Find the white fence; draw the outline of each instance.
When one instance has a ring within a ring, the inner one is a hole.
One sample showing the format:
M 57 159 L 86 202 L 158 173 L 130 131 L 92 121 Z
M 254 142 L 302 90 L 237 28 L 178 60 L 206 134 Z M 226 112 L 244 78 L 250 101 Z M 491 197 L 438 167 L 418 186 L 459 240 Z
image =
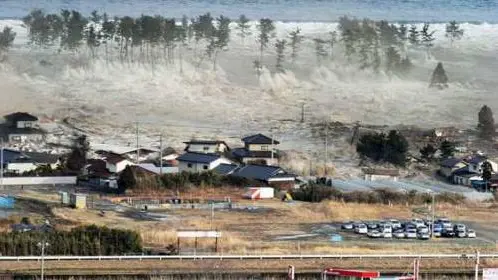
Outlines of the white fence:
M 0 184 L 7 186 L 16 186 L 27 185 L 25 186 L 34 185 L 75 185 L 76 183 L 77 177 L 73 176 L 58 176 L 56 177 L 4 177 L 0 182 Z
M 317 260 L 320 259 L 477 259 L 494 259 L 498 258 L 498 253 L 492 254 L 477 254 L 471 254 L 397 254 L 379 254 L 357 255 L 177 255 L 173 256 L 155 255 L 114 256 L 45 256 L 44 261 L 81 261 L 85 260 L 89 261 L 94 260 L 176 260 L 236 260 L 287 260 L 292 259 L 296 260 L 313 259 Z M 0 261 L 41 261 L 42 256 L 24 256 L 20 257 L 12 256 L 0 256 Z

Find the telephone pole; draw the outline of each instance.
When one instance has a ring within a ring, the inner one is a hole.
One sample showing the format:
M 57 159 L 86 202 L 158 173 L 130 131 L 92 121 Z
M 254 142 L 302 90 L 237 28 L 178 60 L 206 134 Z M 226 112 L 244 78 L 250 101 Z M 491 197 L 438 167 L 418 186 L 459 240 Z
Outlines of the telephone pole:
M 271 129 L 271 164 L 269 165 L 273 165 L 274 159 L 274 136 L 273 129 Z
M 305 117 L 305 105 L 303 101 L 301 109 L 301 123 L 304 123 Z
M 4 167 L 4 142 L 2 137 L 0 140 L 1 144 L 0 153 L 0 185 L 2 188 L 3 190 L 3 185 Z
M 163 142 L 162 133 L 160 136 L 160 176 L 164 175 L 163 174 L 162 170 L 163 166 Z
M 140 151 L 139 150 L 139 124 L 137 120 L 136 125 L 136 164 L 139 164 Z
M 324 167 L 324 172 L 325 176 L 329 174 L 327 174 L 327 169 L 328 151 L 328 121 L 326 122 L 325 135 L 325 150 Z

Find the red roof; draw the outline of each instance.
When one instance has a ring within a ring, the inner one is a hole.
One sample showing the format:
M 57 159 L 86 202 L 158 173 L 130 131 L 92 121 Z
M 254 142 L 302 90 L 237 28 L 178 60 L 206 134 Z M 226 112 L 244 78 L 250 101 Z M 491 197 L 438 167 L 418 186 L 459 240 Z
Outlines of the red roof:
M 367 278 L 376 278 L 380 277 L 380 273 L 375 271 L 370 271 L 350 270 L 344 269 L 328 268 L 330 269 L 326 269 L 323 271 L 326 275 L 333 276 L 346 276 L 350 277 Z

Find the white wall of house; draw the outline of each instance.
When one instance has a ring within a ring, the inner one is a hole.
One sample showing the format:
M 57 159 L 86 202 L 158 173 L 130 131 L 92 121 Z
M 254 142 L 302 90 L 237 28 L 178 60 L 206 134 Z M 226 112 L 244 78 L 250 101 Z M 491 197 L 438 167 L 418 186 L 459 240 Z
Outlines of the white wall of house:
M 36 169 L 37 167 L 38 166 L 33 163 L 29 163 L 28 162 L 24 163 L 9 163 L 7 166 L 7 171 L 21 174 L 25 172 L 31 171 Z
M 462 176 L 457 176 L 457 175 L 453 177 L 453 183 L 456 184 L 467 186 L 472 186 L 472 181 L 480 181 L 484 179 L 480 176 L 474 176 L 470 177 Z
M 251 151 L 271 151 L 271 144 L 249 144 L 246 148 Z M 277 145 L 274 144 L 273 147 L 275 149 Z
M 18 121 L 16 125 L 17 128 L 33 128 L 37 126 L 38 122 L 36 121 Z
M 39 142 L 43 140 L 43 135 L 41 134 L 9 134 L 9 142 L 28 142 L 26 141 L 35 142 Z
M 201 172 L 211 170 L 217 167 L 218 165 L 223 164 L 229 164 L 233 163 L 229 160 L 224 158 L 220 158 L 216 160 L 208 164 L 209 163 L 197 163 L 180 161 L 178 167 L 180 172 L 186 171 L 187 172 Z
M 189 143 L 187 152 L 204 153 L 224 153 L 227 149 L 226 145 L 222 144 L 190 144 Z
M 134 165 L 134 163 L 130 161 L 126 160 L 123 160 L 119 162 L 115 164 L 114 164 L 107 162 L 106 163 L 106 168 L 112 173 L 118 173 L 122 171 L 129 165 Z
M 365 181 L 374 181 L 383 180 L 398 181 L 398 176 L 385 175 L 371 174 L 365 174 Z
M 250 164 L 251 162 L 265 160 L 267 165 L 278 165 L 278 158 L 274 157 L 273 159 L 269 158 L 251 158 L 245 157 L 247 158 L 243 158 L 242 161 L 245 164 Z
M 469 164 L 469 171 L 471 172 L 480 173 L 478 174 L 482 173 L 482 164 L 485 162 L 479 162 L 481 163 L 473 164 Z M 488 160 L 488 161 L 491 165 L 494 172 L 498 171 L 498 164 L 495 162 Z

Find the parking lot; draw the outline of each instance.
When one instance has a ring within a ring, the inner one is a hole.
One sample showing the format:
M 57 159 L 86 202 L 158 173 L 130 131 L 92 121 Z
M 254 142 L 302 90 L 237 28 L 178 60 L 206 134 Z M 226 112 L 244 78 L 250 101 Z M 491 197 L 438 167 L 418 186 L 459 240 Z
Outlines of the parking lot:
M 432 237 L 446 239 L 454 238 L 463 239 L 477 239 L 477 232 L 466 225 L 462 223 L 453 222 L 446 218 L 436 218 L 433 228 L 431 221 L 419 219 L 414 219 L 403 221 L 392 219 L 377 221 L 348 221 L 341 224 L 341 232 L 351 237 L 355 235 L 359 238 L 382 239 L 419 240 L 428 240 Z

